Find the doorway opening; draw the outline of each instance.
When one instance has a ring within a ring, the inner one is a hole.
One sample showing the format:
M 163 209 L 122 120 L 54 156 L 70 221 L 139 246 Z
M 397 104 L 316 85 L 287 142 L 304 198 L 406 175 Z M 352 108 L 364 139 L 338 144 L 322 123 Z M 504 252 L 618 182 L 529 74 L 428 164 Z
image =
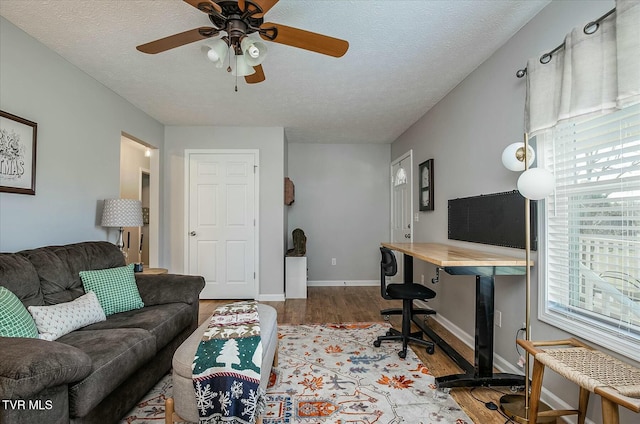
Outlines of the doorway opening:
M 123 133 L 121 137 L 120 164 L 120 198 L 141 200 L 143 209 L 143 219 L 144 225 L 140 227 L 124 228 L 124 238 L 127 263 L 143 263 L 144 268 L 153 267 L 158 267 L 159 257 L 159 169 L 159 150 L 127 134 Z

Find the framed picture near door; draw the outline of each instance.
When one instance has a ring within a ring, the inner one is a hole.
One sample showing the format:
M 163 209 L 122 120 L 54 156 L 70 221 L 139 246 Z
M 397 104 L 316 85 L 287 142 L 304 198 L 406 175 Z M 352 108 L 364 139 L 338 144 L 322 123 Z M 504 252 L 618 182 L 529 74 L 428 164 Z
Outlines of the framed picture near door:
M 434 174 L 433 169 L 434 163 L 434 159 L 430 159 L 419 164 L 419 211 L 434 211 Z

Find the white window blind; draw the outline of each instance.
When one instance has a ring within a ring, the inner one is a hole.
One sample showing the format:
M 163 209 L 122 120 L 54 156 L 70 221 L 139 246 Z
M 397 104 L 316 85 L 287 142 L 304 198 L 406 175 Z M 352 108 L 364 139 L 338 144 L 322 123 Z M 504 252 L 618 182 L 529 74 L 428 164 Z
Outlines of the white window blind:
M 568 121 L 556 126 L 539 138 L 545 167 L 553 171 L 556 177 L 556 190 L 545 202 L 544 262 L 543 266 L 545 279 L 541 301 L 541 319 L 591 341 L 617 351 L 636 360 L 640 360 L 640 104 L 596 118 Z

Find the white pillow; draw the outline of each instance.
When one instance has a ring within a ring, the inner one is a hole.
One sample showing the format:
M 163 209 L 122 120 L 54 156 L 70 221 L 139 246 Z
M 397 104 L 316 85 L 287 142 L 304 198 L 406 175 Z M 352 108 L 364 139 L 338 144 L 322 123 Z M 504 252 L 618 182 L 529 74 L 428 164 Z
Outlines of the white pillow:
M 52 341 L 79 328 L 98 322 L 107 320 L 105 314 L 94 292 L 90 291 L 70 302 L 63 303 L 47 306 L 29 306 L 28 309 L 33 317 L 41 339 Z

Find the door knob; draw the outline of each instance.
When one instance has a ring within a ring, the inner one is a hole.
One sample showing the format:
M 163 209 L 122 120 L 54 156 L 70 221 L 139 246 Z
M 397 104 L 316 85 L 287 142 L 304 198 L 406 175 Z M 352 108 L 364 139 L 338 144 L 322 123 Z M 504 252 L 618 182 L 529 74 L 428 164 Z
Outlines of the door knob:
M 196 236 L 196 232 L 195 231 L 191 231 L 190 234 L 192 236 Z

